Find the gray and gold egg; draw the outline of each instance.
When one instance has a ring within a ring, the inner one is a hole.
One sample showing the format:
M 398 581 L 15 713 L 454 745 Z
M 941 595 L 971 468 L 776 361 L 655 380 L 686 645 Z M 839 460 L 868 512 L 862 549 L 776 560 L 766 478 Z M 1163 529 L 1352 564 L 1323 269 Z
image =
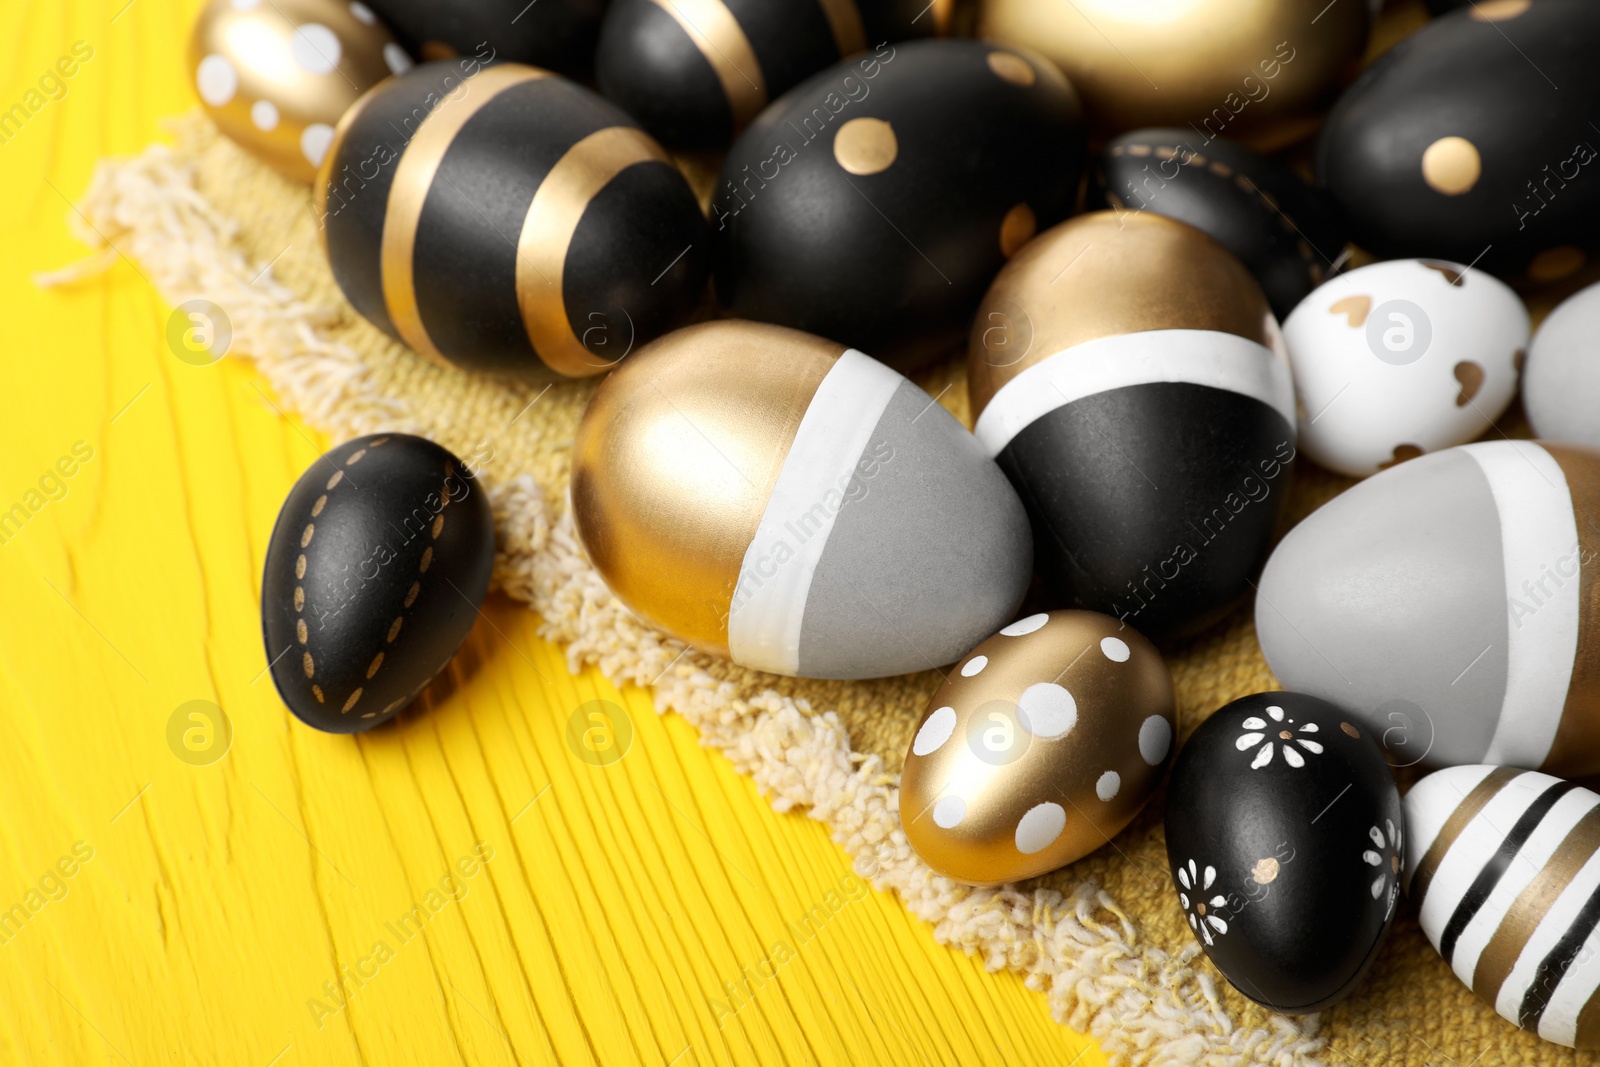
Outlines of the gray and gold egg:
M 1415 459 L 1373 476 L 1324 504 L 1280 541 L 1259 577 L 1255 625 L 1266 661 L 1283 685 L 1332 701 L 1366 725 L 1402 763 L 1458 764 L 1497 763 L 1574 776 L 1600 772 L 1600 597 L 1594 562 L 1600 550 L 1600 451 L 1581 446 L 1505 439 L 1459 446 Z
M 1600 1049 L 1600 810 L 1600 795 L 1575 783 L 1531 771 L 1472 764 L 1441 770 L 1419 781 L 1404 798 L 1408 837 L 1405 868 L 1408 890 L 1424 933 L 1458 978 L 1508 1021 L 1551 1042 L 1580 1049 Z
M 1036 613 L 1008 625 L 963 657 L 931 700 L 906 759 L 899 795 L 901 822 L 910 844 L 931 868 L 955 880 L 974 885 L 996 885 L 1031 877 L 1070 863 L 1104 845 L 1134 818 L 1159 784 L 1170 757 L 1175 719 L 1174 687 L 1161 656 L 1148 640 L 1108 616 L 1084 611 Z
M 372 323 L 431 360 L 524 381 L 575 378 L 603 373 L 632 349 L 670 328 L 700 300 L 708 267 L 709 236 L 694 194 L 662 148 L 617 107 L 573 82 L 536 68 L 465 57 L 422 65 L 376 88 L 353 106 L 341 122 L 314 190 L 332 274 L 353 306 Z
M 293 713 L 310 726 L 337 734 L 363 731 L 390 719 L 445 667 L 470 630 L 488 586 L 494 558 L 492 518 L 487 496 L 469 467 L 447 449 L 418 436 L 383 433 L 351 440 L 327 453 L 302 475 L 284 502 L 268 544 L 261 591 L 261 616 L 266 655 L 277 691 Z
M 690 644 L 760 670 L 807 677 L 866 678 L 932 668 L 954 660 L 1010 617 L 1025 592 L 1031 569 L 1031 540 L 1023 508 L 1004 477 L 960 423 L 913 383 L 857 350 L 786 328 L 727 319 L 681 329 L 634 354 L 596 391 L 573 444 L 571 493 L 577 530 L 594 564 L 613 592 L 641 617 Z
M 190 71 L 203 105 L 222 132 L 291 178 L 311 182 L 327 151 L 340 118 L 363 92 L 389 76 L 411 68 L 412 59 L 365 4 L 340 0 L 211 0 L 200 12 L 193 29 L 190 46 Z

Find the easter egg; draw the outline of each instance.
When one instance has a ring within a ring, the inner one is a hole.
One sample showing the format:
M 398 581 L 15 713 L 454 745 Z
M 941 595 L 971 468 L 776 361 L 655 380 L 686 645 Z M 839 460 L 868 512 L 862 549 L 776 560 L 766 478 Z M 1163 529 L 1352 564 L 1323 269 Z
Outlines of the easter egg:
M 1528 344 L 1529 316 L 1520 298 L 1507 285 L 1482 272 L 1442 261 L 1394 260 L 1361 267 L 1324 283 L 1295 309 L 1283 325 L 1301 416 L 1301 444 L 1306 456 L 1335 471 L 1360 478 L 1424 453 L 1471 441 L 1487 430 L 1512 402 Z
M 1532 771 L 1469 764 L 1438 771 L 1417 782 L 1404 799 L 1408 835 L 1404 875 L 1424 933 L 1458 977 L 1504 1018 L 1546 1040 L 1581 1049 L 1600 1049 L 1600 961 L 1595 956 L 1600 947 L 1600 795 L 1574 783 Z
M 910 844 L 930 867 L 949 878 L 973 885 L 996 885 L 1031 877 L 1075 861 L 1105 844 L 1134 818 L 1161 780 L 1169 759 L 1175 719 L 1174 689 L 1161 655 L 1144 637 L 1107 616 L 1081 610 L 1033 614 L 1004 627 L 961 659 L 931 700 L 906 757 L 899 795 L 901 822 Z
M 1345 211 L 1355 242 L 1380 257 L 1435 257 L 1468 264 L 1509 279 L 1548 281 L 1575 273 L 1600 244 L 1600 182 L 1591 181 L 1600 135 L 1588 122 L 1600 88 L 1600 65 L 1592 60 L 1600 39 L 1600 8 L 1584 0 L 1491 0 L 1442 15 L 1399 43 L 1369 68 L 1331 110 L 1317 146 L 1317 176 Z
M 1144 0 L 980 0 L 977 34 L 996 43 L 1034 48 L 1058 65 L 1083 96 L 1086 111 L 1097 133 L 1108 136 L 1140 127 L 1192 125 L 1204 137 L 1225 136 L 1270 144 L 1287 143 L 1315 126 L 1314 111 L 1361 56 L 1368 30 L 1367 4 L 1293 4 L 1282 0 L 1189 0 L 1179 3 Z
M 615 106 L 571 81 L 532 67 L 458 59 L 425 64 L 372 90 L 344 116 L 314 190 L 331 271 L 350 303 L 374 325 L 438 363 L 535 382 L 603 373 L 632 348 L 667 330 L 695 306 L 704 288 L 710 246 L 703 216 L 686 181 L 660 146 Z
M 1547 439 L 1600 447 L 1600 419 L 1595 416 L 1600 407 L 1600 360 L 1595 359 L 1594 338 L 1600 334 L 1600 285 L 1591 285 L 1563 301 L 1543 320 L 1529 347 L 1527 364 L 1523 374 L 1523 406 L 1536 436 Z
M 1236 989 L 1258 1003 L 1289 1015 L 1319 1011 L 1348 995 L 1373 963 L 1395 912 L 1406 845 L 1401 800 L 1383 752 L 1369 730 L 1328 702 L 1291 691 L 1246 696 L 1219 709 L 1194 732 L 1177 756 L 1168 788 L 1165 827 L 1168 857 L 1180 906 L 1208 958 Z
M 1256 281 L 1236 258 L 1198 230 L 1152 213 L 1098 213 L 1076 217 L 1029 243 L 996 278 L 972 327 L 968 377 L 976 436 L 1015 484 L 1033 521 L 1037 568 L 1058 601 L 1112 615 L 1152 636 L 1195 630 L 1216 620 L 1242 596 L 1267 551 L 1295 446 L 1295 417 L 1289 367 L 1281 353 L 1276 323 Z
M 1378 734 L 1398 763 L 1444 765 L 1494 763 L 1575 776 L 1600 772 L 1600 661 L 1594 560 L 1600 548 L 1600 451 L 1546 442 L 1500 440 L 1466 445 L 1420 457 L 1373 476 L 1322 506 L 1281 540 L 1260 577 L 1255 626 L 1266 661 L 1282 684 L 1335 702 Z
M 1025 513 L 1007 481 L 965 429 L 920 388 L 877 361 L 843 345 L 768 324 L 723 320 L 680 329 L 631 356 L 594 394 L 573 443 L 571 491 L 576 529 L 597 570 L 617 597 L 646 621 L 698 648 L 762 671 L 819 678 L 864 678 L 932 668 L 951 662 L 1011 617 L 1030 579 L 1031 544 Z
M 597 35 L 606 0 L 447 0 L 369 0 L 369 4 L 395 31 L 412 53 L 427 61 L 475 55 L 484 61 L 497 60 L 530 64 L 576 77 L 586 77 L 592 66 Z
M 339 0 L 275 0 L 268 4 L 213 0 L 203 5 L 192 30 L 189 53 L 190 72 L 204 109 L 224 134 L 290 178 L 311 183 L 332 141 L 336 124 L 358 97 L 385 78 L 411 68 L 411 57 L 365 5 Z
M 354 734 L 390 719 L 443 670 L 469 632 L 488 587 L 494 560 L 494 536 L 488 496 L 464 462 L 430 440 L 403 434 L 379 434 L 355 439 L 327 453 L 302 475 L 285 500 L 268 543 L 261 595 L 262 629 L 270 672 L 284 704 L 307 725 L 329 732 Z
M 1134 213 L 1148 211 L 1192 225 L 1220 243 L 1242 261 L 1256 277 L 1278 317 L 1286 316 L 1323 278 L 1346 247 L 1341 224 L 1327 199 L 1282 163 L 1224 138 L 1203 138 L 1190 129 L 1146 129 L 1125 134 L 1108 144 L 1092 173 L 1091 204 Z
M 845 342 L 903 369 L 926 360 L 960 340 L 982 293 L 1000 267 L 1037 231 L 1064 217 L 1074 200 L 1086 150 L 1075 95 L 1051 64 L 1029 53 L 968 40 L 925 40 L 886 46 L 810 78 L 769 107 L 732 147 L 711 202 L 717 293 L 736 316 L 786 325 Z
M 605 14 L 595 68 L 602 91 L 665 143 L 677 147 L 723 147 L 771 101 L 811 75 L 872 46 L 942 32 L 949 21 L 953 0 L 930 4 L 920 0 L 697 0 L 687 3 L 662 0 L 615 0 Z

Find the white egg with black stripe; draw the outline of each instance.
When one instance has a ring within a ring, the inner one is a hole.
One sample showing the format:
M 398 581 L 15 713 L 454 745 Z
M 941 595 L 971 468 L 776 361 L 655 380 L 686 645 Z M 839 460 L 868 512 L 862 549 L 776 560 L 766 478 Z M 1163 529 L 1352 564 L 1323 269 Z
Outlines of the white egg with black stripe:
M 1499 440 L 1448 448 L 1379 473 L 1328 502 L 1283 538 L 1260 577 L 1255 624 L 1265 659 L 1283 685 L 1338 703 L 1379 735 L 1397 763 L 1508 765 L 1570 776 L 1600 773 L 1600 592 L 1594 565 L 1600 546 L 1600 450 L 1548 442 Z
M 1600 864 L 1600 794 L 1543 773 L 1470 764 L 1441 770 L 1419 781 L 1404 798 L 1407 827 L 1405 878 L 1424 932 L 1458 977 L 1503 1017 L 1549 1041 L 1581 1049 L 1600 1049 Z
M 575 438 L 571 490 L 577 531 L 595 566 L 616 596 L 644 620 L 696 647 L 772 673 L 829 678 L 875 677 L 928 669 L 954 661 L 1010 619 L 1031 578 L 1032 542 L 1024 509 L 1006 479 L 969 433 L 931 397 L 898 373 L 854 349 L 787 328 L 725 319 L 676 331 L 635 353 L 597 389 Z
M 1026 244 L 995 280 L 975 321 L 970 345 L 969 383 L 976 435 L 1018 489 L 1033 522 L 1038 570 L 1059 601 L 1111 615 L 1155 637 L 1197 630 L 1218 620 L 1243 597 L 1267 552 L 1295 450 L 1296 420 L 1290 371 L 1276 322 L 1256 280 L 1238 259 L 1201 231 L 1152 213 L 1102 212 L 1074 218 Z

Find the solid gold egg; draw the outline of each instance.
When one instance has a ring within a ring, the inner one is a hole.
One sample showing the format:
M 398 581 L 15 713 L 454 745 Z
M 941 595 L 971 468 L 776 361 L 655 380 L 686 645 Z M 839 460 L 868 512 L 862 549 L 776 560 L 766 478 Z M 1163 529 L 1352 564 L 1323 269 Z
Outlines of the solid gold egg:
M 1105 615 L 1082 610 L 1034 614 L 1010 624 L 958 662 L 930 703 L 907 756 L 900 789 L 900 814 L 908 841 L 930 867 L 955 880 L 974 885 L 997 885 L 1038 875 L 1077 860 L 1105 844 L 1134 818 L 1161 780 L 1173 747 L 1175 699 L 1171 678 L 1157 649 L 1143 636 Z
M 1079 92 L 1092 125 L 1104 136 L 1151 125 L 1194 128 L 1201 137 L 1225 136 L 1268 145 L 1285 143 L 1311 130 L 1311 110 L 1327 96 L 1362 53 L 1368 33 L 1368 5 L 1360 2 L 1334 3 L 1318 15 L 1317 6 L 1273 0 L 983 0 L 979 17 L 978 34 L 999 43 L 1030 47 L 1056 62 Z
M 410 68 L 411 58 L 365 4 L 343 0 L 213 0 L 199 13 L 191 40 L 189 61 L 192 79 L 206 111 L 226 135 L 291 178 L 310 183 L 331 142 L 338 120 L 364 91 L 390 75 Z

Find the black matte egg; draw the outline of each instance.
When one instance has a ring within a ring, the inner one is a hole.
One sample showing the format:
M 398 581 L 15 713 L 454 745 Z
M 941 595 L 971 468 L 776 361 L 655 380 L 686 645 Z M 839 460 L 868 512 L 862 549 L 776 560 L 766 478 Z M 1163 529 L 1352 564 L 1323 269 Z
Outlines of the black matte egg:
M 909 0 L 704 0 L 690 4 L 657 0 L 615 0 L 604 18 L 596 63 L 598 81 L 606 95 L 627 110 L 664 143 L 677 147 L 723 147 L 770 102 L 811 74 L 876 45 L 941 32 L 950 15 L 951 4 Z
M 1179 906 L 1212 963 L 1244 995 L 1275 1010 L 1295 1015 L 1321 1010 L 1347 995 L 1371 966 L 1394 914 L 1406 854 L 1401 799 L 1379 744 L 1367 728 L 1326 701 L 1296 693 L 1276 692 L 1247 696 L 1216 711 L 1181 748 L 1169 785 L 1165 826 L 1167 850 Z
M 402 434 L 378 434 L 352 440 L 327 453 L 302 475 L 284 502 L 268 544 L 261 594 L 261 613 L 266 655 L 279 695 L 298 718 L 317 729 L 338 733 L 362 732 L 392 717 L 445 667 L 470 630 L 488 587 L 494 559 L 494 536 L 488 496 L 465 463 L 444 448 L 424 438 Z
M 1076 94 L 1049 61 L 1019 50 L 953 38 L 888 45 L 812 77 L 768 108 L 734 145 L 723 167 L 711 204 L 718 297 L 737 316 L 790 326 L 857 347 L 903 370 L 958 342 L 993 274 L 1036 233 L 1064 216 L 1075 198 L 1085 150 Z
M 352 306 L 376 326 L 436 361 L 527 381 L 582 377 L 604 372 L 626 353 L 670 328 L 693 308 L 704 289 L 710 247 L 705 222 L 689 185 L 660 146 L 614 105 L 575 83 L 537 68 L 464 58 L 427 64 L 381 84 L 356 102 L 340 123 L 314 189 L 332 273 Z

